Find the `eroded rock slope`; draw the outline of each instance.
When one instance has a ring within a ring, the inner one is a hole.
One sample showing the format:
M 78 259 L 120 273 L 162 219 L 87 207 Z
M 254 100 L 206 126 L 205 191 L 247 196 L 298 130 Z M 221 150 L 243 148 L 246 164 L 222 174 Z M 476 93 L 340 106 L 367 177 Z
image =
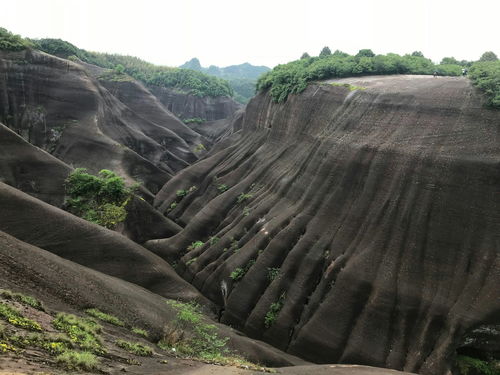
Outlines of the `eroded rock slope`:
M 426 374 L 447 374 L 456 353 L 474 327 L 499 324 L 500 246 L 500 194 L 500 111 L 483 109 L 480 96 L 465 78 L 436 78 L 417 75 L 347 79 L 311 86 L 299 96 L 290 96 L 285 104 L 275 104 L 267 94 L 260 94 L 247 105 L 241 137 L 235 143 L 216 146 L 205 159 L 182 171 L 165 185 L 155 199 L 156 207 L 186 227 L 172 238 L 150 241 L 145 245 L 164 258 L 179 263 L 177 271 L 221 308 L 222 321 L 244 330 L 253 337 L 263 339 L 281 349 L 315 362 L 367 364 Z M 175 192 L 197 185 L 197 190 L 180 199 Z M 205 244 L 187 251 L 188 246 L 197 240 Z
M 197 160 L 195 148 L 203 141 L 203 137 L 188 128 L 165 108 L 139 83 L 130 78 L 115 83 L 110 76 L 101 77 L 103 69 L 58 58 L 32 49 L 19 52 L 0 52 L 0 121 L 18 133 L 27 141 L 45 150 L 73 167 L 85 167 L 94 172 L 103 169 L 111 169 L 130 180 L 138 180 L 150 191 L 154 193 L 167 181 L 174 172 Z

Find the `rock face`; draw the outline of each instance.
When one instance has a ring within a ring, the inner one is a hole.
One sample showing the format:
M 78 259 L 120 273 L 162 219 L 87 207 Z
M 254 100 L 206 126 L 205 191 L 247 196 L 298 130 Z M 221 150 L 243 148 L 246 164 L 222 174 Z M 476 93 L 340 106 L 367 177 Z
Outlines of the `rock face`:
M 229 97 L 201 97 L 190 95 L 170 89 L 162 87 L 152 87 L 151 91 L 167 109 L 180 119 L 184 119 L 200 118 L 209 121 L 218 120 L 230 117 L 235 112 L 243 106 Z
M 30 144 L 17 134 L 2 124 L 0 122 L 0 181 L 12 186 L 51 204 L 58 206 L 62 205 L 65 193 L 63 183 L 72 169 L 67 165 L 46 152 Z
M 437 78 L 421 76 L 377 76 L 313 85 L 283 104 L 273 103 L 268 95 L 260 94 L 247 105 L 241 138 L 227 147 L 215 147 L 205 159 L 179 173 L 164 186 L 154 202 L 158 208 L 187 227 L 171 238 L 146 242 L 146 246 L 166 259 L 180 260 L 177 271 L 223 309 L 222 321 L 300 357 L 319 363 L 358 363 L 435 375 L 446 374 L 465 336 L 478 326 L 499 324 L 500 306 L 497 289 L 500 284 L 499 248 L 500 213 L 500 112 L 481 108 L 481 98 L 465 78 Z M 199 188 L 179 200 L 175 191 L 194 185 Z M 205 244 L 190 251 L 184 250 L 196 239 Z M 220 290 L 227 289 L 227 299 Z
M 131 181 L 136 179 L 155 194 L 174 172 L 197 160 L 194 150 L 202 141 L 202 137 L 188 128 L 167 110 L 140 84 L 131 79 L 120 82 L 110 82 L 97 79 L 102 69 L 61 59 L 38 51 L 27 50 L 20 52 L 0 52 L 0 120 L 29 142 L 45 150 L 73 167 L 85 167 L 94 172 L 104 169 L 111 169 Z

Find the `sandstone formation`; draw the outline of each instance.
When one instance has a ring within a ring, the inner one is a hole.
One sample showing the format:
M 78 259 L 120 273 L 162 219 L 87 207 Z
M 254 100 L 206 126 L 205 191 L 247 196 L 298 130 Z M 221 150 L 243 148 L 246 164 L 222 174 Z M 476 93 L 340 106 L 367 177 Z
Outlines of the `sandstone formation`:
M 63 205 L 65 192 L 63 183 L 72 169 L 67 165 L 46 152 L 30 144 L 16 133 L 0 123 L 0 181 L 5 183 L 36 197 L 50 204 L 58 206 Z
M 148 241 L 146 246 L 167 260 L 179 262 L 177 272 L 220 307 L 223 321 L 292 354 L 319 363 L 357 363 L 433 375 L 447 375 L 456 354 L 468 340 L 475 328 L 499 324 L 500 306 L 497 289 L 500 284 L 499 242 L 500 224 L 500 139 L 500 112 L 483 108 L 481 97 L 465 78 L 436 78 L 425 76 L 381 76 L 346 79 L 309 86 L 301 95 L 291 95 L 286 103 L 276 104 L 263 92 L 248 103 L 238 140 L 213 148 L 206 158 L 179 173 L 164 186 L 154 201 L 157 208 L 186 228 L 171 238 Z M 175 192 L 196 185 L 197 190 L 180 199 Z M 195 240 L 204 242 L 199 246 L 188 248 Z M 227 284 L 227 299 L 220 291 Z
M 110 169 L 132 181 L 139 181 L 150 191 L 154 193 L 167 181 L 174 172 L 196 160 L 195 149 L 202 141 L 202 137 L 188 128 L 163 107 L 142 85 L 132 80 L 113 84 L 97 79 L 100 68 L 91 69 L 87 64 L 80 64 L 32 50 L 18 52 L 0 52 L 0 120 L 29 142 L 47 151 L 72 167 L 85 167 L 94 172 L 104 169 Z M 106 84 L 112 92 L 106 89 Z
M 209 121 L 223 119 L 229 117 L 235 112 L 243 106 L 229 97 L 201 97 L 188 94 L 164 87 L 151 87 L 150 90 L 167 109 L 180 119 L 187 120 L 185 119 L 200 118 Z

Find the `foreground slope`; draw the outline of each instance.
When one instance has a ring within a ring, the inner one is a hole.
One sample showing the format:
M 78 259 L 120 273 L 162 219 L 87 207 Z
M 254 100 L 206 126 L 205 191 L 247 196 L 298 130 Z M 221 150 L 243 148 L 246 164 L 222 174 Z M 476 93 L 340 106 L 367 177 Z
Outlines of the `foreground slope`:
M 164 258 L 181 262 L 176 270 L 223 309 L 222 321 L 311 361 L 367 364 L 427 374 L 447 374 L 457 351 L 481 346 L 474 336 L 474 329 L 499 324 L 500 306 L 497 296 L 499 283 L 500 183 L 500 112 L 482 108 L 482 99 L 466 78 L 435 78 L 427 76 L 376 76 L 342 80 L 309 86 L 301 95 L 290 96 L 285 104 L 275 104 L 268 94 L 260 94 L 249 103 L 244 116 L 242 135 L 236 143 L 213 149 L 207 158 L 182 171 L 165 185 L 156 198 L 156 207 L 187 227 L 173 238 L 150 241 L 145 245 Z M 179 200 L 175 191 L 196 185 L 199 190 Z M 186 248 L 197 239 L 205 244 L 187 253 Z M 225 283 L 229 292 L 225 300 L 220 290 Z

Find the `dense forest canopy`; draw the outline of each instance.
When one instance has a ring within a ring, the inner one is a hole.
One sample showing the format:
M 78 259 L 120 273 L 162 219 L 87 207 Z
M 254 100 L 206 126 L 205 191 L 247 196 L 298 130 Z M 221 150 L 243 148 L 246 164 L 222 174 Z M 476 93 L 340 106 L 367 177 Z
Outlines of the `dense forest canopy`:
M 355 56 L 336 50 L 333 54 L 328 47 L 324 47 L 318 57 L 311 57 L 305 52 L 300 59 L 289 63 L 276 66 L 272 71 L 266 73 L 259 78 L 257 85 L 257 90 L 268 90 L 275 101 L 282 102 L 286 100 L 289 94 L 300 93 L 312 82 L 334 78 L 367 75 L 400 74 L 435 74 L 449 76 L 458 76 L 462 74 L 462 69 L 470 69 L 472 82 L 480 88 L 484 90 L 488 98 L 488 104 L 494 106 L 500 106 L 500 63 L 492 52 L 487 52 L 481 57 L 480 62 L 474 63 L 466 61 L 459 61 L 452 57 L 444 58 L 440 64 L 435 64 L 418 51 L 402 56 L 391 53 L 384 55 L 376 55 L 369 49 L 360 50 Z

